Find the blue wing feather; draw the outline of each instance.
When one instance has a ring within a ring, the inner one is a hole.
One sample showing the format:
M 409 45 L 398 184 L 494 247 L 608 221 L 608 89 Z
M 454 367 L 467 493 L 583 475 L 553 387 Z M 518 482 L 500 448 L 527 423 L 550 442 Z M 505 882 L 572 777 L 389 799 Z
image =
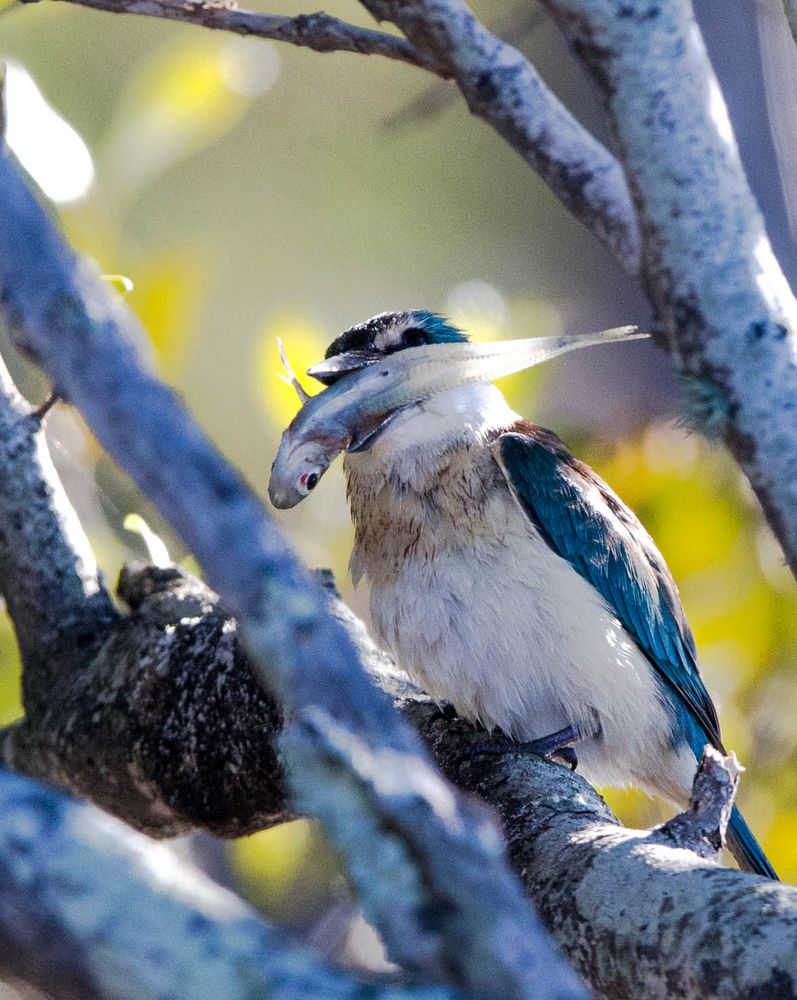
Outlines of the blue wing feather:
M 698 759 L 707 741 L 724 753 L 715 709 L 698 672 L 695 646 L 674 582 L 659 551 L 635 515 L 590 468 L 573 457 L 553 433 L 523 421 L 497 439 L 497 459 L 523 509 L 547 543 L 594 586 L 648 658 L 665 688 L 674 697 L 675 721 Z M 728 843 L 741 867 L 774 880 L 778 877 L 735 805 L 728 826 Z
M 664 686 L 676 697 L 677 714 L 692 724 L 683 727 L 694 752 L 699 757 L 707 740 L 723 752 L 716 711 L 698 671 L 695 646 L 674 582 L 661 554 L 635 515 L 590 468 L 573 457 L 553 433 L 523 421 L 497 439 L 499 462 L 526 514 L 549 545 L 595 587 L 652 664 Z

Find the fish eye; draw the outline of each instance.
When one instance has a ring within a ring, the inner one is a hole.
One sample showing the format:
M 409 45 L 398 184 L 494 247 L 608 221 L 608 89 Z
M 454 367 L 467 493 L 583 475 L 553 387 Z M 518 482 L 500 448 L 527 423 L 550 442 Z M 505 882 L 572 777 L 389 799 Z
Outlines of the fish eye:
M 309 475 L 306 480 L 306 487 L 308 491 L 312 491 L 318 483 L 319 479 L 318 474 L 314 472 Z

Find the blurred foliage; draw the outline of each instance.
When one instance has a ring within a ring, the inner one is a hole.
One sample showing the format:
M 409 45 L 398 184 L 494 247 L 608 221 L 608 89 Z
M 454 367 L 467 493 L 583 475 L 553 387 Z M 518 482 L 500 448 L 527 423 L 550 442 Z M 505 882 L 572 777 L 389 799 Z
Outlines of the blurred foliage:
M 44 98 L 89 147 L 95 171 L 85 196 L 59 205 L 61 220 L 76 246 L 134 281 L 127 300 L 147 332 L 141 345 L 261 495 L 280 432 L 298 409 L 295 391 L 279 380 L 278 336 L 309 391 L 316 389 L 302 374 L 341 329 L 387 308 L 436 307 L 478 340 L 582 330 L 645 320 L 634 288 L 564 212 L 516 156 L 455 102 L 429 124 L 387 128 L 385 122 L 426 88 L 427 80 L 406 67 L 350 56 L 325 56 L 139 18 L 119 18 L 52 3 L 15 8 L 0 0 L 2 49 L 31 75 Z M 507 380 L 501 386 L 519 413 L 554 425 L 640 515 L 665 555 L 679 584 L 699 648 L 707 684 L 718 704 L 726 740 L 748 768 L 739 801 L 782 876 L 797 880 L 797 592 L 746 485 L 726 455 L 663 419 L 672 409 L 672 378 L 667 364 L 645 344 L 580 354 Z M 148 531 L 124 531 L 125 515 L 137 512 L 178 559 L 187 555 L 157 514 L 103 455 L 73 412 L 61 406 L 48 419 L 48 435 L 57 465 L 109 579 L 130 555 L 147 556 Z M 255 903 L 288 921 L 311 920 L 338 891 L 340 872 L 312 824 L 301 821 L 231 844 L 229 861 Z M 346 597 L 360 614 L 367 614 L 367 595 L 345 582 L 351 531 L 338 462 L 317 492 L 280 520 L 308 564 L 333 567 Z M 588 124 L 596 126 L 593 100 L 551 26 L 542 21 L 529 41 L 537 65 Z M 0 617 L 0 721 L 20 714 L 17 653 L 6 616 Z M 612 790 L 608 800 L 632 825 L 659 822 L 668 810 L 637 792 Z M 20 383 L 38 400 L 44 391 L 40 378 L 12 358 Z M 38 152 L 69 170 L 67 155 L 45 143 Z M 340 0 L 327 5 L 328 12 L 351 18 L 358 13 Z M 483 3 L 485 17 L 501 15 L 502 3 Z M 274 2 L 268 10 L 295 14 L 294 4 Z
M 260 396 L 266 412 L 280 428 L 289 424 L 300 407 L 300 402 L 295 388 L 282 377 L 283 371 L 279 358 L 278 341 L 282 340 L 291 366 L 306 390 L 312 395 L 322 388 L 319 384 L 303 377 L 303 373 L 314 363 L 323 357 L 325 348 L 330 339 L 322 328 L 300 313 L 286 313 L 273 318 L 263 329 L 256 350 L 256 364 L 254 368 L 255 388 Z
M 342 874 L 335 858 L 326 845 L 317 825 L 307 820 L 296 820 L 230 843 L 229 856 L 234 872 L 252 901 L 270 916 L 305 923 L 320 916 L 325 906 L 341 893 Z

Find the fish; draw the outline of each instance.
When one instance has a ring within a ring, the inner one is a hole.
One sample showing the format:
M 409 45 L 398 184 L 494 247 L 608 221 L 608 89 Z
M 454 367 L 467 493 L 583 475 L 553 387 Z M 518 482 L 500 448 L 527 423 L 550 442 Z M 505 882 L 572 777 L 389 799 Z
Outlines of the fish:
M 518 339 L 486 343 L 478 342 L 436 343 L 400 351 L 344 376 L 316 395 L 308 395 L 292 370 L 283 347 L 279 344 L 286 379 L 296 390 L 303 405 L 283 433 L 270 473 L 268 496 L 276 509 L 291 509 L 307 498 L 339 453 L 366 450 L 401 412 L 433 395 L 476 382 L 496 380 L 528 368 L 572 350 L 597 344 L 638 339 L 650 336 L 634 326 L 624 326 L 594 333 Z

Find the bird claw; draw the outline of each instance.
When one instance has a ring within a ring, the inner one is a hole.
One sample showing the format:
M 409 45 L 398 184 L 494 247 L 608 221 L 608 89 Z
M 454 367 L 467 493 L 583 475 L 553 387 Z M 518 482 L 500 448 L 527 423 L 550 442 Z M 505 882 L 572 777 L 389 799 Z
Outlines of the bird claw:
M 482 743 L 475 744 L 472 748 L 473 754 L 499 754 L 510 753 L 531 754 L 555 760 L 575 771 L 578 765 L 578 760 L 576 752 L 572 745 L 579 740 L 578 733 L 571 727 L 567 727 L 552 734 L 527 742 L 518 742 L 504 738 Z
M 578 769 L 578 758 L 574 747 L 570 746 L 562 747 L 550 754 L 550 759 L 557 761 L 567 767 L 574 772 Z
M 433 722 L 439 720 L 450 722 L 458 718 L 458 715 L 456 710 L 452 704 L 446 702 L 438 706 L 432 716 L 430 721 Z

